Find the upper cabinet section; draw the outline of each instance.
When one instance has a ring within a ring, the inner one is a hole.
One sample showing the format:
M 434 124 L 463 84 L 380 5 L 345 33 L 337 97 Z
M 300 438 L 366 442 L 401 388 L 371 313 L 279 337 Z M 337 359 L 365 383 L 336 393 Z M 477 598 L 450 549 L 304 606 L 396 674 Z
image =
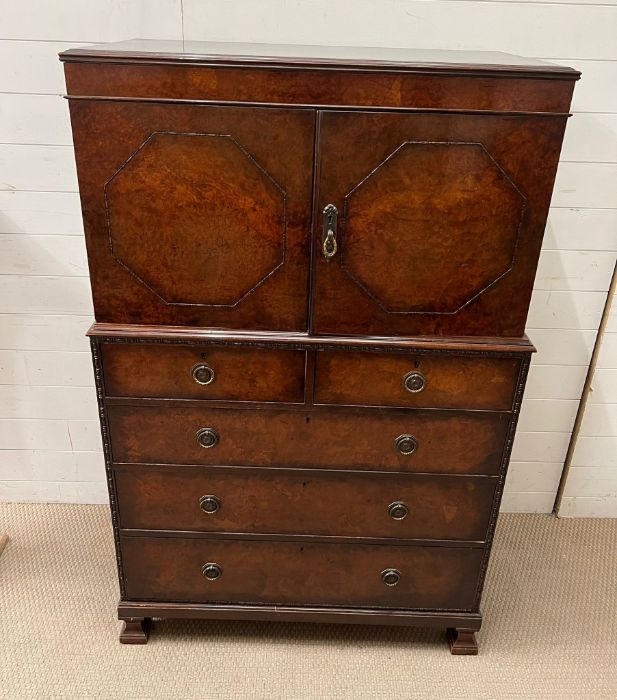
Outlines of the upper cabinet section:
M 370 49 L 133 42 L 73 49 L 63 53 L 96 316 L 98 322 L 350 335 L 401 336 L 522 336 L 573 87 L 579 74 L 572 69 L 501 54 Z

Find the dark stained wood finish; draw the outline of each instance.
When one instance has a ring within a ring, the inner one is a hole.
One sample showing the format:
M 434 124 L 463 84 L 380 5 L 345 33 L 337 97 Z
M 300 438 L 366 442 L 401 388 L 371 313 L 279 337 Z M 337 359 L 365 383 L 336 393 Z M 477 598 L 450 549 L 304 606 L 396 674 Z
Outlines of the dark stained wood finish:
M 447 628 L 447 637 L 452 655 L 478 655 L 478 647 L 474 629 L 452 628 Z
M 504 440 L 509 423 L 509 415 L 502 413 L 404 412 L 384 411 L 378 414 L 359 410 L 301 411 L 210 408 L 186 408 L 134 405 L 109 405 L 107 411 L 112 443 L 113 457 L 116 462 L 139 463 L 265 466 L 474 474 L 498 475 L 502 461 Z M 213 448 L 201 448 L 196 439 L 197 430 L 206 427 L 215 428 L 220 442 Z M 419 445 L 413 454 L 401 455 L 395 447 L 394 440 L 402 434 L 412 434 Z
M 234 602 L 285 605 L 338 605 L 424 609 L 469 610 L 474 604 L 482 554 L 481 549 L 430 547 L 378 547 L 371 545 L 307 544 L 279 542 L 250 542 L 187 538 L 124 537 L 122 547 L 128 597 L 132 600 L 183 602 Z M 391 567 L 401 572 L 398 585 L 388 586 L 382 582 L 381 573 Z M 217 580 L 206 580 L 201 571 L 206 563 L 216 563 L 223 572 Z
M 170 132 L 165 127 L 150 134 L 105 185 L 105 201 L 110 242 L 114 258 L 167 304 L 181 305 L 236 307 L 284 263 L 286 243 L 286 193 L 232 135 L 217 133 Z M 239 249 L 251 262 L 250 266 L 237 265 Z
M 101 346 L 105 373 L 106 394 L 112 397 L 138 397 L 217 400 L 302 403 L 304 399 L 305 352 L 291 349 L 263 349 L 194 345 L 175 346 L 169 345 L 109 343 Z M 192 368 L 203 363 L 214 371 L 214 379 L 209 385 L 199 385 L 192 376 Z
M 399 72 L 392 68 L 380 71 L 334 70 L 253 67 L 249 68 L 173 65 L 124 65 L 120 63 L 103 64 L 81 62 L 64 65 L 68 95 L 74 98 L 97 96 L 146 100 L 181 100 L 222 103 L 266 103 L 277 105 L 428 110 L 478 110 L 512 112 L 568 113 L 573 91 L 573 79 L 509 77 L 504 79 L 492 76 L 421 74 Z
M 482 541 L 486 535 L 492 503 L 497 482 L 494 478 L 465 476 L 387 475 L 371 472 L 354 475 L 354 490 L 350 491 L 348 473 L 324 471 L 316 472 L 229 468 L 131 466 L 116 469 L 116 481 L 122 528 L 171 530 L 175 529 L 214 532 L 301 534 L 305 533 L 354 537 L 385 537 Z M 219 511 L 205 514 L 200 508 L 200 499 L 205 495 L 212 495 L 220 501 Z M 393 502 L 404 502 L 408 508 L 407 516 L 397 521 L 389 515 L 388 508 Z
M 507 55 L 341 47 L 296 47 L 134 40 L 106 46 L 82 47 L 63 52 L 96 320 L 90 332 L 121 596 L 118 614 L 126 623 L 120 641 L 144 644 L 150 617 L 280 620 L 438 626 L 447 628 L 453 654 L 475 653 L 480 601 L 531 353 L 524 327 L 563 135 L 577 70 Z M 339 208 L 336 255 L 327 263 L 322 254 L 322 209 L 329 202 Z M 403 389 L 403 376 L 411 370 L 424 374 L 426 387 L 415 395 Z M 213 368 L 216 381 L 201 387 L 190 376 L 198 362 Z M 396 439 L 407 434 L 418 442 L 413 455 L 397 452 Z M 201 496 L 216 496 L 221 507 L 210 515 L 199 510 Z M 408 505 L 406 518 L 393 521 L 387 507 L 398 500 Z
M 131 618 L 123 619 L 123 624 L 121 632 L 120 631 L 119 641 L 124 644 L 147 644 L 151 623 L 151 618 L 136 617 L 138 618 Z
M 141 614 L 156 617 L 166 617 L 217 620 L 223 619 L 323 623 L 340 623 L 362 625 L 415 626 L 444 628 L 454 625 L 460 625 L 472 629 L 480 629 L 483 617 L 476 612 L 440 611 L 428 611 L 393 608 L 353 608 L 341 606 L 303 606 L 259 605 L 216 603 L 201 604 L 142 601 L 121 601 L 118 606 L 118 615 L 120 620 L 129 615 Z
M 314 394 L 315 404 L 329 404 L 474 409 L 511 411 L 520 367 L 520 360 L 491 357 L 463 357 L 452 355 L 376 354 L 321 351 L 316 353 L 316 370 Z M 404 378 L 409 372 L 420 372 L 425 378 L 425 388 L 416 394 L 405 389 Z
M 268 65 L 293 67 L 363 68 L 382 71 L 390 67 L 397 70 L 429 73 L 489 75 L 521 75 L 573 80 L 580 77 L 580 73 L 569 67 L 500 52 L 381 47 L 357 47 L 347 46 L 225 42 L 177 40 L 132 39 L 115 42 L 76 47 L 60 53 L 61 60 L 69 62 L 73 61 L 118 62 L 119 58 L 123 63 L 150 62 L 159 64 L 236 65 L 241 66 Z
M 226 331 L 211 329 L 184 327 L 119 325 L 104 323 L 94 323 L 88 331 L 87 335 L 102 342 L 172 344 L 176 345 L 215 344 L 227 346 L 243 346 L 258 347 L 266 349 L 284 347 L 299 349 L 327 349 L 381 352 L 402 351 L 422 354 L 435 351 L 445 354 L 450 351 L 457 355 L 468 354 L 482 357 L 489 353 L 497 357 L 506 357 L 516 355 L 525 356 L 537 350 L 525 335 L 519 338 L 451 337 L 422 336 L 416 337 L 348 336 L 333 336 L 319 337 L 295 333 L 260 331 Z
M 72 102 L 71 115 L 96 318 L 100 321 L 282 330 L 305 330 L 307 326 L 307 301 L 314 115 L 311 111 L 93 102 Z
M 414 626 L 425 627 L 448 627 L 447 634 L 449 644 L 459 631 L 468 634 L 481 628 L 482 618 L 479 613 L 451 611 L 429 611 L 394 608 L 347 608 L 339 606 L 297 606 L 214 603 L 201 604 L 187 603 L 121 601 L 118 607 L 118 618 L 125 621 L 129 615 L 149 615 L 153 617 L 167 617 L 203 620 L 245 620 L 317 623 L 339 623 L 361 625 Z M 477 644 L 476 651 L 453 651 L 452 654 L 477 654 Z M 141 641 L 128 641 L 123 643 L 147 643 L 147 636 L 140 636 Z M 463 629 L 452 628 L 448 625 L 466 625 Z M 149 628 L 150 618 L 145 618 Z
M 551 196 L 566 119 L 528 117 L 332 112 L 320 114 L 319 139 L 319 165 L 315 217 L 330 202 L 341 212 L 337 255 L 327 262 L 321 253 L 321 236 L 315 236 L 312 328 L 316 334 L 331 333 L 385 335 L 469 335 L 522 336 Z

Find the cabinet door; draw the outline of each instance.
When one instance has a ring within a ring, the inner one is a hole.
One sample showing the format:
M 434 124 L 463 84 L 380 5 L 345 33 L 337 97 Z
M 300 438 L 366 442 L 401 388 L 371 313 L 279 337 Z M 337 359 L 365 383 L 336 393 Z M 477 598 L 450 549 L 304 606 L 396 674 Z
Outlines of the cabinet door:
M 522 336 L 565 124 L 564 117 L 330 112 L 320 114 L 318 137 L 318 171 L 314 218 L 313 332 L 322 333 L 389 335 L 444 335 Z M 321 214 L 328 204 L 336 206 L 338 221 Z
M 98 321 L 117 323 L 163 324 L 266 330 L 305 330 L 307 326 L 310 218 L 314 132 L 314 111 L 89 101 L 72 101 L 71 113 L 96 316 Z

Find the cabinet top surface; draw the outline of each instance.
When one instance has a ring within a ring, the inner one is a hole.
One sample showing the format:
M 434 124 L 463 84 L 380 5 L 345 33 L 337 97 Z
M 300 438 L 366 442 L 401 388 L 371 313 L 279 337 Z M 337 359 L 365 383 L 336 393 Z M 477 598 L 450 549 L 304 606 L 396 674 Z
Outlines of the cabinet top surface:
M 205 42 L 186 41 L 133 39 L 126 41 L 80 47 L 67 50 L 59 54 L 63 61 L 104 61 L 192 63 L 235 65 L 278 65 L 304 67 L 357 68 L 381 70 L 405 70 L 435 72 L 511 73 L 576 78 L 580 75 L 577 70 L 567 67 L 499 52 L 415 49 L 407 48 L 328 46 Z

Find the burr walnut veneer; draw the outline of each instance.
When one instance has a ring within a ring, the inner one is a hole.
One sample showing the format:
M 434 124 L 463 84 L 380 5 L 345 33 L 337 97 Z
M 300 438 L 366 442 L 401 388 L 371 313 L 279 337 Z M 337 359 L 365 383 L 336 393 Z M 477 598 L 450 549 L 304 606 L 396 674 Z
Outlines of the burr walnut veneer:
M 133 41 L 63 52 L 96 319 L 90 331 L 120 581 L 121 642 L 145 643 L 151 617 L 196 617 L 437 626 L 447 628 L 452 653 L 477 653 L 474 632 L 481 627 L 479 604 L 531 352 L 524 328 L 576 70 L 501 54 Z

